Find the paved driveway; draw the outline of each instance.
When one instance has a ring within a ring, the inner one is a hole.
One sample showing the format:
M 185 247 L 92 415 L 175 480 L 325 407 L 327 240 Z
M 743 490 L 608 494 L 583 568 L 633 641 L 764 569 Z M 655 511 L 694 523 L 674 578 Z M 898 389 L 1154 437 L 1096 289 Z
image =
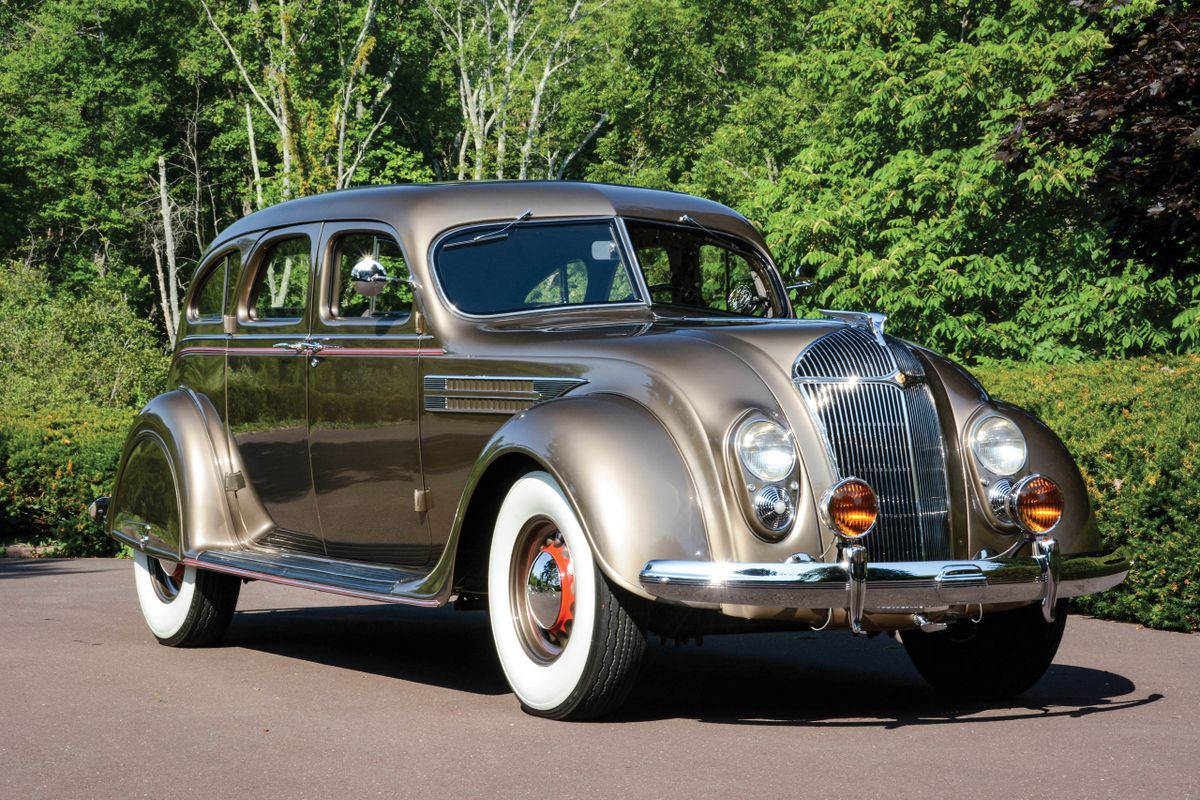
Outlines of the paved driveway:
M 896 642 L 840 634 L 786 634 L 709 638 L 701 648 L 655 645 L 626 713 L 605 723 L 557 724 L 523 715 L 507 690 L 493 653 L 484 614 L 375 605 L 261 583 L 248 584 L 223 647 L 181 651 L 157 645 L 139 617 L 129 561 L 0 560 L 0 798 L 265 797 L 741 798 L 745 797 L 958 798 L 1200 798 L 1200 638 L 1075 617 L 1070 620 L 1058 659 L 1045 678 L 1017 704 L 996 708 L 946 706 L 927 691 Z

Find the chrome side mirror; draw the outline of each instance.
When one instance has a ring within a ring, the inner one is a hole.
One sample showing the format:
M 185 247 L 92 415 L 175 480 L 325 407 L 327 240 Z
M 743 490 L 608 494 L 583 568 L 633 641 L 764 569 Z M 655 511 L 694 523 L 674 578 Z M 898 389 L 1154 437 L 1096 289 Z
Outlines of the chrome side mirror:
M 363 297 L 373 298 L 379 295 L 390 281 L 396 280 L 389 276 L 383 265 L 373 258 L 365 257 L 352 267 L 350 277 L 354 291 Z
M 769 300 L 758 294 L 751 284 L 736 284 L 730 291 L 726 299 L 726 307 L 728 311 L 739 314 L 750 315 L 756 310 L 768 304 Z

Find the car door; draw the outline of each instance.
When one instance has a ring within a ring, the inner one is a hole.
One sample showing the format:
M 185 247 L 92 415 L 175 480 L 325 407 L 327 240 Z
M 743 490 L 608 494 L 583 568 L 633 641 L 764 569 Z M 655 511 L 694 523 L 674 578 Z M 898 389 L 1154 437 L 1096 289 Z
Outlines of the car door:
M 251 253 L 238 288 L 227 357 L 227 424 L 230 439 L 240 456 L 242 479 L 271 519 L 247 532 L 254 542 L 314 554 L 324 554 L 308 455 L 307 396 L 308 362 L 305 345 L 309 335 L 315 248 L 320 240 L 320 225 L 301 225 L 266 233 Z
M 315 351 L 308 360 L 309 438 L 313 480 L 327 553 L 332 557 L 420 569 L 431 563 L 430 536 L 424 513 L 417 510 L 423 488 L 418 428 L 420 336 L 417 331 L 406 257 L 396 235 L 389 228 L 373 223 L 326 223 L 321 251 L 322 268 L 312 332 Z M 371 299 L 355 291 L 350 272 L 357 264 L 382 268 L 390 279 L 373 283 L 380 293 Z

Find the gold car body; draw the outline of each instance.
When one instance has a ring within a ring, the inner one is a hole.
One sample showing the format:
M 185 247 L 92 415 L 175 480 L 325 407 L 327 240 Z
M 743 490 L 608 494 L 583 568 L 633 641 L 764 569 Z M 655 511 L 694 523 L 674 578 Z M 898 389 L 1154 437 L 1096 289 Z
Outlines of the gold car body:
M 553 475 L 579 516 L 600 569 L 615 586 L 664 606 L 708 609 L 724 618 L 897 630 L 1041 601 L 1051 615 L 1056 598 L 1098 591 L 1122 581 L 1129 564 L 1119 554 L 1103 553 L 1083 480 L 1062 442 L 1034 416 L 990 398 L 967 372 L 933 352 L 886 336 L 879 315 L 845 313 L 797 320 L 764 242 L 748 220 L 722 205 L 681 194 L 607 185 L 528 182 L 362 188 L 291 201 L 248 216 L 220 234 L 200 266 L 193 288 L 219 268 L 227 275 L 220 315 L 200 314 L 197 288 L 190 293 L 170 371 L 170 390 L 147 404 L 130 434 L 106 523 L 117 540 L 161 558 L 234 574 L 375 599 L 431 606 L 486 594 L 486 553 L 498 504 L 515 477 L 536 468 Z M 441 243 L 465 230 L 498 231 L 530 209 L 528 227 L 572 219 L 608 221 L 618 235 L 625 260 L 636 265 L 627 227 L 632 220 L 701 229 L 738 242 L 766 265 L 773 312 L 769 318 L 663 312 L 642 284 L 627 302 L 528 309 L 489 315 L 468 314 L 451 301 L 434 264 Z M 994 414 L 1016 423 L 1028 445 L 1027 460 L 1009 482 L 1046 475 L 1060 487 L 1064 510 L 1052 536 L 1030 536 L 997 515 L 990 495 L 998 481 L 971 456 L 974 425 Z M 392 320 L 338 318 L 334 244 L 350 232 L 389 238 L 400 247 L 411 276 L 412 313 Z M 823 402 L 845 417 L 838 425 L 876 426 L 871 409 L 895 424 L 878 427 L 876 458 L 881 523 L 857 554 L 822 514 L 826 495 L 845 475 L 845 447 Z M 789 521 L 782 532 L 765 531 L 755 517 L 754 493 L 731 440 L 742 421 L 761 417 L 783 425 L 797 450 Z M 298 239 L 309 242 L 307 303 L 294 319 L 256 319 L 253 292 L 273 243 Z M 821 375 L 822 347 L 836 358 L 884 359 L 887 370 Z

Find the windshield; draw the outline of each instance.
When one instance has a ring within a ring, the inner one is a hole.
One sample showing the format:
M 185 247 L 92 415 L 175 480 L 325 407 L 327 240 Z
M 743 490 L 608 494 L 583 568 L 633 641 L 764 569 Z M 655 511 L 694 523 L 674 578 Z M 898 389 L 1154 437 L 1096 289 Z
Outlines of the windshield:
M 555 307 L 643 302 L 631 272 L 622 255 L 613 223 L 608 221 L 572 223 L 501 223 L 493 226 L 475 227 L 449 235 L 438 245 L 434 258 L 437 274 L 448 301 L 465 314 L 488 315 Z
M 656 310 L 686 314 L 698 311 L 739 316 L 776 317 L 785 316 L 785 308 L 771 279 L 772 271 L 763 258 L 748 245 L 733 238 L 702 229 L 698 226 L 684 226 L 634 221 L 627 221 L 627 229 Z

